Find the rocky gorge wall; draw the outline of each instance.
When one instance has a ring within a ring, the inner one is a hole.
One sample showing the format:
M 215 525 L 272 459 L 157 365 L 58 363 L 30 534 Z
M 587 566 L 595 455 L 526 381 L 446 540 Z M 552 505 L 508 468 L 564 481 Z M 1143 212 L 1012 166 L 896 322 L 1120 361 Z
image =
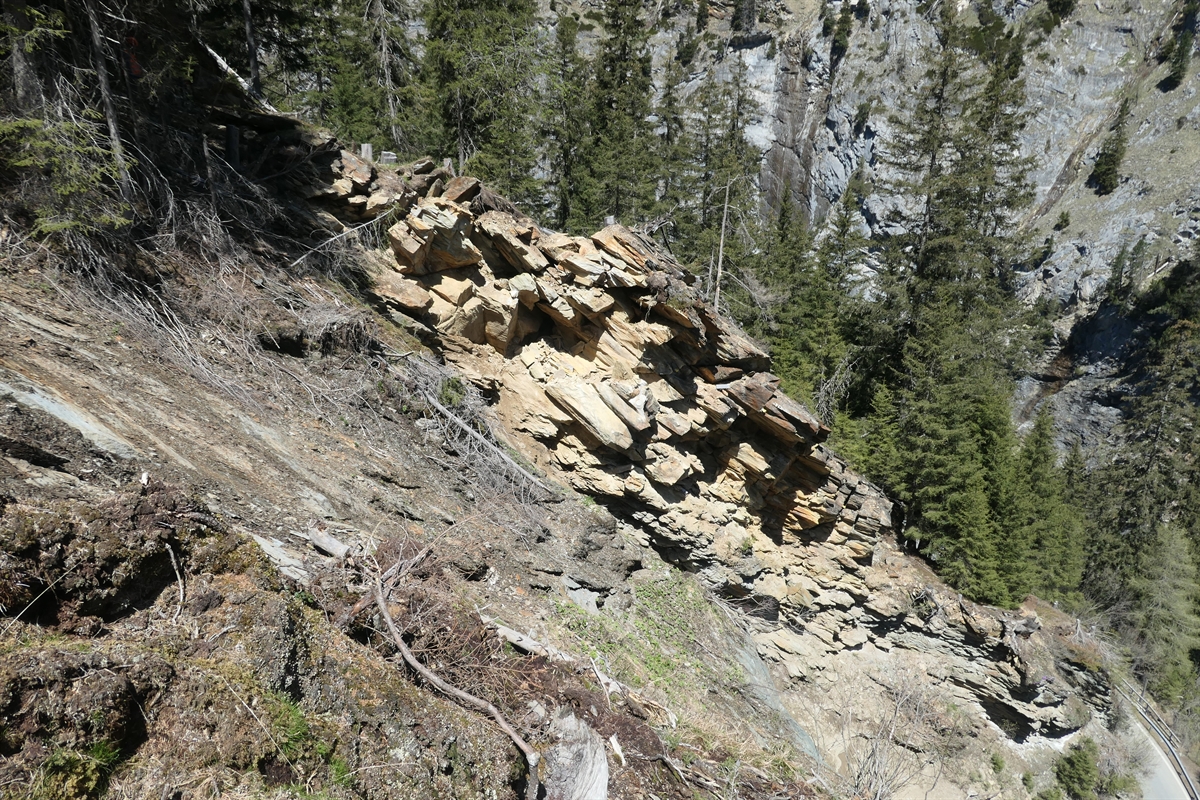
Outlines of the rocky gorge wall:
M 1021 154 L 1031 159 L 1034 199 L 1018 225 L 1033 247 L 1040 243 L 1045 251 L 1029 271 L 1018 274 L 1018 294 L 1027 304 L 1046 303 L 1053 309 L 1054 333 L 1045 353 L 1020 388 L 1016 411 L 1019 423 L 1031 420 L 1039 404 L 1048 397 L 1060 424 L 1058 439 L 1063 449 L 1080 440 L 1086 448 L 1108 439 L 1121 415 L 1112 398 L 1119 396 L 1121 352 L 1128 346 L 1128 331 L 1090 319 L 1100 305 L 1117 254 L 1142 242 L 1146 252 L 1135 283 L 1142 286 L 1166 274 L 1200 236 L 1200 79 L 1194 68 L 1181 86 L 1168 91 L 1162 82 L 1169 67 L 1155 56 L 1169 37 L 1179 4 L 1165 0 L 1133 0 L 1123 3 L 1082 3 L 1058 26 L 1045 26 L 1046 8 L 1041 2 L 991 3 L 993 13 L 1025 30 L 1025 126 L 1021 135 Z M 717 74 L 730 80 L 732 60 L 741 59 L 758 108 L 746 131 L 763 153 L 759 178 L 766 206 L 775 210 L 787 192 L 810 221 L 820 224 L 860 170 L 867 193 L 859 205 L 861 231 L 875 237 L 893 232 L 890 214 L 906 202 L 894 188 L 904 182 L 885 154 L 894 134 L 893 116 L 902 116 L 923 73 L 922 59 L 932 34 L 925 5 L 907 0 L 873 0 L 855 18 L 845 56 L 835 65 L 819 18 L 820 2 L 759 2 L 757 28 L 749 34 L 730 30 L 731 6 L 711 4 L 709 30 L 723 44 L 713 64 Z M 1128 146 L 1117 189 L 1101 197 L 1087 184 L 1096 156 L 1124 101 L 1129 101 Z M 670 30 L 651 38 L 657 64 L 670 59 L 683 22 L 676 20 Z M 977 5 L 958 3 L 961 18 L 968 26 L 978 24 Z M 836 19 L 843 4 L 831 1 L 824 10 Z M 1082 349 L 1072 342 L 1072 332 L 1083 323 L 1075 338 L 1087 340 Z M 698 65 L 689 79 L 694 86 L 703 74 Z M 1065 213 L 1071 222 L 1063 229 L 1053 229 Z

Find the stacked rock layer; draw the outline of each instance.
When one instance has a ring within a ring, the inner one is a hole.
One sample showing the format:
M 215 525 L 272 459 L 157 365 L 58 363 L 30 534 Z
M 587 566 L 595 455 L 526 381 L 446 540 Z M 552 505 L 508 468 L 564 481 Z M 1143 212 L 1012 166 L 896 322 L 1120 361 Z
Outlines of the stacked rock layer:
M 394 257 L 376 277 L 374 290 L 398 322 L 416 330 L 468 379 L 493 398 L 502 433 L 513 447 L 556 479 L 593 498 L 627 522 L 629 531 L 670 561 L 701 576 L 714 591 L 744 609 L 761 653 L 783 683 L 825 683 L 873 658 L 903 653 L 963 702 L 978 704 L 986 717 L 1011 738 L 1065 735 L 1109 708 L 1108 683 L 1076 645 L 1040 623 L 1031 606 L 1017 614 L 979 607 L 956 596 L 895 549 L 890 537 L 892 504 L 822 444 L 829 432 L 807 409 L 781 392 L 766 352 L 698 297 L 692 276 L 645 237 L 616 224 L 583 238 L 543 230 L 473 178 L 455 177 L 426 160 L 389 175 L 363 174 L 331 199 L 333 212 L 348 223 L 391 212 L 387 237 Z M 583 573 L 560 576 L 568 588 L 602 607 L 610 586 L 593 585 Z M 356 170 L 358 160 L 343 152 L 342 172 Z

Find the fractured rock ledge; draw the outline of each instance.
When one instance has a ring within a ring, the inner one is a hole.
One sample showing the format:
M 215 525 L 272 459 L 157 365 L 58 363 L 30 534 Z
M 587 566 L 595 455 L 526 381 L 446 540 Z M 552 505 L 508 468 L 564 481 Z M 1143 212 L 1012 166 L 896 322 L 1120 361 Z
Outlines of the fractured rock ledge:
M 444 358 L 496 400 L 495 412 L 511 445 L 553 477 L 600 502 L 628 524 L 628 531 L 745 612 L 760 652 L 783 684 L 831 681 L 861 651 L 934 659 L 947 691 L 976 706 L 1010 738 L 1066 735 L 1109 708 L 1107 680 L 1048 652 L 1058 645 L 1041 634 L 1019 641 L 1008 616 L 961 600 L 896 562 L 905 558 L 884 535 L 892 528 L 892 503 L 822 444 L 829 432 L 805 407 L 781 392 L 766 352 L 694 294 L 692 276 L 644 237 L 617 224 L 584 238 L 544 230 L 472 180 L 455 178 L 439 197 L 428 191 L 388 233 L 395 264 L 376 276 L 376 295 L 390 308 L 427 326 Z M 920 614 L 926 599 L 936 614 Z
M 694 295 L 691 275 L 639 234 L 614 224 L 587 238 L 547 232 L 515 214 L 492 210 L 475 216 L 470 209 L 443 196 L 422 198 L 388 233 L 396 268 L 378 278 L 381 299 L 437 331 L 445 357 L 475 383 L 498 396 L 497 411 L 514 443 L 527 457 L 574 489 L 594 497 L 649 532 L 652 544 L 682 566 L 696 570 L 720 593 L 796 615 L 813 603 L 814 593 L 786 578 L 787 566 L 819 558 L 869 565 L 878 533 L 890 527 L 890 503 L 821 444 L 829 433 L 807 409 L 781 392 L 766 352 Z M 761 568 L 747 570 L 729 555 L 745 549 L 757 553 Z

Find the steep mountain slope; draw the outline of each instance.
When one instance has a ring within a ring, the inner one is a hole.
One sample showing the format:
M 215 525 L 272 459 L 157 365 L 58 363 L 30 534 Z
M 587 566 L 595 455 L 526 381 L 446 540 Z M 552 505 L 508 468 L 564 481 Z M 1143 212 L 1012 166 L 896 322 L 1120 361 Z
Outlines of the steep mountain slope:
M 0 480 L 4 626 L 2 634 L 3 791 L 15 796 L 237 796 L 511 796 L 525 788 L 524 765 L 502 734 L 390 664 L 383 617 L 358 602 L 393 563 L 411 565 L 394 580 L 389 608 L 424 664 L 497 705 L 545 757 L 541 779 L 554 797 L 581 790 L 576 755 L 605 775 L 610 797 L 724 796 L 763 797 L 912 790 L 1027 797 L 1019 772 L 1045 777 L 1062 737 L 1082 728 L 1101 740 L 1118 722 L 1096 640 L 1047 606 L 1002 613 L 961 600 L 891 541 L 888 501 L 819 444 L 825 433 L 804 409 L 777 391 L 762 351 L 694 297 L 669 257 L 619 226 L 579 239 L 542 230 L 477 183 L 416 163 L 397 171 L 371 165 L 283 119 L 236 116 L 251 155 L 280 177 L 259 186 L 278 213 L 252 232 L 203 214 L 204 192 L 190 196 L 193 223 L 128 264 L 94 249 L 84 270 L 15 231 L 6 231 L 0 343 Z M 280 236 L 309 226 L 312 248 Z

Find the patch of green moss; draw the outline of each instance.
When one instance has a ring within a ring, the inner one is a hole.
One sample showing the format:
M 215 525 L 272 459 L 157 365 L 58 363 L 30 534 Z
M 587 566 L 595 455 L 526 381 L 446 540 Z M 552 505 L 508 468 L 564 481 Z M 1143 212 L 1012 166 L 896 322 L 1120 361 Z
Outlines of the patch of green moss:
M 85 751 L 69 750 L 64 749 L 53 752 L 39 767 L 33 778 L 29 790 L 31 800 L 88 800 L 99 796 L 106 788 L 109 776 L 120 759 L 120 751 L 106 740 L 95 743 Z

